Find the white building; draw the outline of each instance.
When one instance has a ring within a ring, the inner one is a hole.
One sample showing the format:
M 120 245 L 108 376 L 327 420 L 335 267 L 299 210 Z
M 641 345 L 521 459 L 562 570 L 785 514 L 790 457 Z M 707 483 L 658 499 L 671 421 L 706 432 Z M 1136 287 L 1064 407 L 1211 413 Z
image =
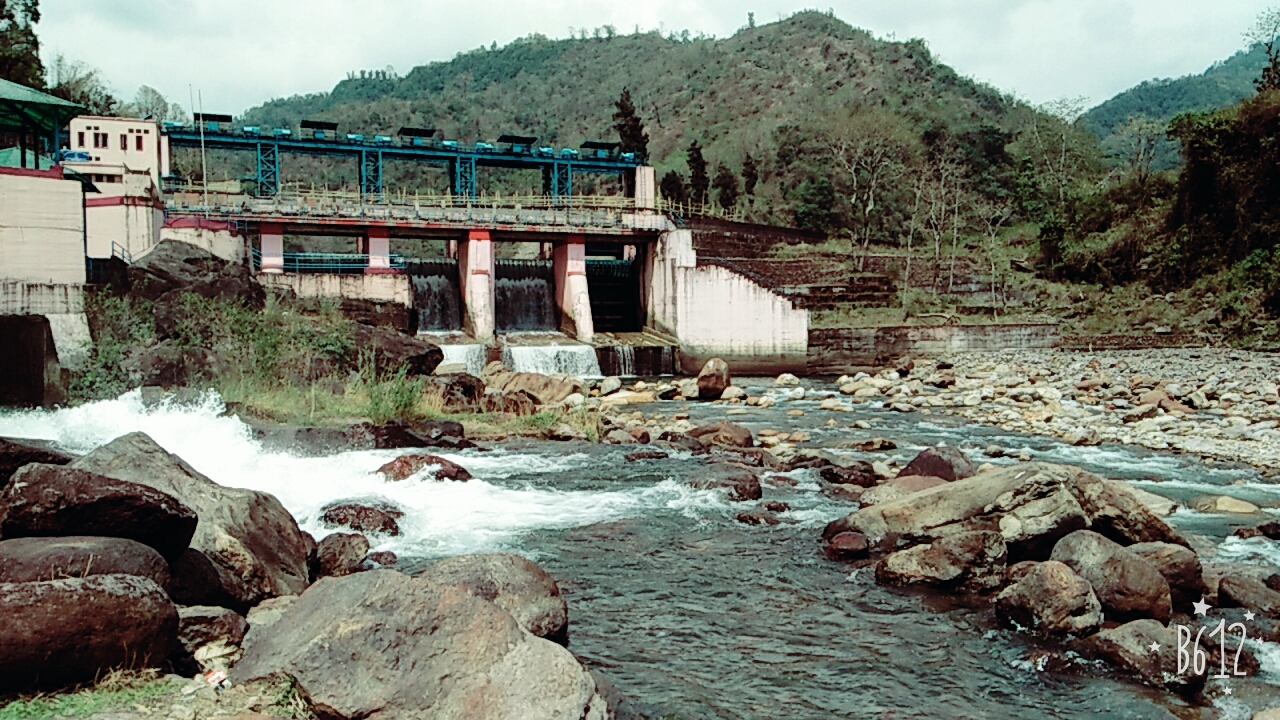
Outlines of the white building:
M 94 116 L 80 116 L 71 120 L 69 131 L 69 151 L 63 165 L 91 180 L 100 193 L 87 196 L 85 202 L 85 221 L 87 237 L 86 257 L 102 259 L 119 256 L 127 260 L 142 255 L 158 243 L 164 218 L 159 188 L 164 147 L 157 123 L 151 120 Z

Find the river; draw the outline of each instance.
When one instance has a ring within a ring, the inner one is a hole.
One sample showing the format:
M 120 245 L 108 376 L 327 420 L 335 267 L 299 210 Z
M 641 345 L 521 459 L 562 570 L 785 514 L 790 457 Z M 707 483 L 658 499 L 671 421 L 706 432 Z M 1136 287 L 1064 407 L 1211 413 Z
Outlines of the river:
M 702 462 L 687 455 L 629 463 L 623 459 L 628 447 L 520 440 L 446 455 L 474 474 L 472 482 L 386 481 L 373 471 L 400 451 L 347 452 L 315 459 L 262 449 L 239 419 L 219 416 L 223 404 L 215 395 L 198 405 L 145 407 L 136 393 L 60 411 L 0 411 L 0 436 L 51 439 L 72 452 L 85 452 L 126 432 L 143 431 L 219 483 L 271 492 L 318 538 L 330 531 L 318 523 L 319 509 L 337 499 L 380 498 L 405 508 L 401 537 L 375 539 L 375 549 L 395 551 L 410 573 L 431 558 L 471 552 L 512 551 L 531 557 L 557 577 L 571 610 L 570 650 L 611 679 L 644 716 L 668 718 L 1200 718 L 1202 713 L 1177 698 L 1099 669 L 1037 670 L 1038 643 L 999 627 L 990 610 L 875 585 L 870 570 L 855 571 L 821 557 L 817 539 L 824 525 L 855 506 L 823 496 L 811 471 L 796 471 L 797 486 L 765 484 L 765 496 L 791 505 L 778 527 L 747 526 L 734 520 L 736 511 L 751 506 L 726 501 L 723 491 L 694 491 L 680 481 Z M 904 463 L 922 447 L 942 442 L 970 449 L 996 444 L 1050 461 L 1067 462 L 1175 499 L 1223 492 L 1265 505 L 1280 506 L 1280 486 L 1268 483 L 1247 467 L 1207 466 L 1188 458 L 1123 446 L 1080 448 L 934 416 L 903 415 L 864 405 L 850 414 L 817 410 L 824 393 L 811 391 L 807 397 L 728 418 L 754 429 L 805 429 L 816 447 L 849 437 L 885 436 L 899 445 L 887 454 Z M 1248 719 L 1252 710 L 1280 704 L 1280 645 L 1255 643 L 1264 671 L 1256 678 L 1232 681 L 1234 695 L 1215 699 L 1212 717 Z M 1275 541 L 1225 539 L 1217 559 L 1280 565 Z M 1169 519 L 1180 528 L 1224 540 L 1235 526 L 1228 518 L 1182 510 Z M 693 421 L 724 418 L 724 406 L 691 405 Z M 769 380 L 736 380 L 754 393 L 782 394 Z M 685 406 L 669 402 L 640 407 L 647 412 L 674 412 Z M 873 424 L 871 432 L 848 427 L 857 418 Z

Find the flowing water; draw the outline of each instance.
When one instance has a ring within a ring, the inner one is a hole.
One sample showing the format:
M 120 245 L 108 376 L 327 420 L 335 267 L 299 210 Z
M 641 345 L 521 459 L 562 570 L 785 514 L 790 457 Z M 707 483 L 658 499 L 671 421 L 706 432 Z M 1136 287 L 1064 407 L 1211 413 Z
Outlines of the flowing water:
M 571 650 L 612 680 L 648 716 L 685 718 L 1150 718 L 1201 717 L 1171 696 L 1095 670 L 1059 674 L 1034 669 L 1035 642 L 998 627 L 990 611 L 876 586 L 869 570 L 854 571 L 821 558 L 816 540 L 825 523 L 850 511 L 853 506 L 822 496 L 810 471 L 798 471 L 796 487 L 766 487 L 766 496 L 791 505 L 776 528 L 745 526 L 732 518 L 743 505 L 728 502 L 722 491 L 695 491 L 680 481 L 702 462 L 683 455 L 660 461 L 625 462 L 623 447 L 527 441 L 445 455 L 474 473 L 471 482 L 385 481 L 373 471 L 398 451 L 347 452 L 324 458 L 304 458 L 262 449 L 239 420 L 218 416 L 222 403 L 211 395 L 202 406 L 146 408 L 135 394 L 67 410 L 0 413 L 0 435 L 50 439 L 81 453 L 129 431 L 142 430 L 220 483 L 269 491 L 281 499 L 306 530 L 323 537 L 318 511 L 334 499 L 380 498 L 405 508 L 402 537 L 374 539 L 376 548 L 395 551 L 410 572 L 432 558 L 461 553 L 504 550 L 528 555 L 556 575 L 571 608 Z M 1182 498 L 1212 491 L 1277 504 L 1280 487 L 1267 484 L 1246 468 L 1208 467 L 1177 456 L 1121 447 L 1072 448 L 1044 439 L 928 417 L 883 413 L 865 406 L 854 413 L 817 412 L 818 393 L 807 398 L 729 418 L 754 428 L 807 429 L 817 445 L 838 439 L 879 435 L 896 440 L 900 448 L 880 455 L 907 460 L 922 446 L 942 442 L 970 448 L 995 443 L 1133 481 L 1154 492 Z M 1215 717 L 1248 719 L 1250 710 L 1280 703 L 1280 647 L 1259 644 L 1265 672 L 1257 678 L 1233 682 L 1237 695 L 1217 702 Z M 1232 560 L 1278 562 L 1272 541 L 1234 541 L 1225 543 L 1219 553 Z M 1179 511 L 1172 520 L 1220 538 L 1232 529 L 1220 519 Z M 693 419 L 721 417 L 725 409 L 694 405 Z M 845 428 L 857 417 L 870 420 L 875 432 Z M 647 405 L 648 412 L 676 412 L 683 404 Z M 807 411 L 803 418 L 784 415 L 795 407 Z M 831 416 L 841 423 L 834 429 L 822 424 Z
M 502 361 L 506 367 L 516 372 L 528 372 L 548 375 L 566 374 L 584 378 L 597 378 L 602 376 L 595 348 L 588 345 L 577 343 L 561 344 L 552 342 L 543 344 L 521 345 L 507 343 L 502 350 Z
M 462 329 L 462 308 L 455 264 L 453 273 L 410 275 L 414 295 L 413 305 L 418 317 L 418 332 L 445 331 L 456 331 Z

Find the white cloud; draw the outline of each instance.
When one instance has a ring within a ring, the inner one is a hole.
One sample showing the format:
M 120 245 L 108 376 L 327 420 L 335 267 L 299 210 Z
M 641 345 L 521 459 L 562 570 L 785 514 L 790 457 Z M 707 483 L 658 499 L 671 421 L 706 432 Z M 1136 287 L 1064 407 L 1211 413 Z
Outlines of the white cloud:
M 190 86 L 202 91 L 205 110 L 237 113 L 273 97 L 328 90 L 349 71 L 394 66 L 399 72 L 495 41 L 501 44 L 533 32 L 561 38 L 572 28 L 614 25 L 623 33 L 635 28 L 700 31 L 724 37 L 745 24 L 750 9 L 759 24 L 773 21 L 799 7 L 771 0 L 752 7 L 722 0 L 655 0 L 647 4 L 578 0 L 525 3 L 497 0 L 471 6 L 436 1 L 248 0 L 43 0 L 40 32 L 46 58 L 60 52 L 100 68 L 121 96 L 129 98 L 140 84 L 149 84 L 185 106 Z M 924 37 L 938 56 L 960 72 L 1037 102 L 1065 96 L 1086 96 L 1096 103 L 1144 79 L 1199 72 L 1242 47 L 1241 34 L 1261 8 L 1259 0 L 994 0 L 841 0 L 832 7 L 839 18 L 884 36 Z

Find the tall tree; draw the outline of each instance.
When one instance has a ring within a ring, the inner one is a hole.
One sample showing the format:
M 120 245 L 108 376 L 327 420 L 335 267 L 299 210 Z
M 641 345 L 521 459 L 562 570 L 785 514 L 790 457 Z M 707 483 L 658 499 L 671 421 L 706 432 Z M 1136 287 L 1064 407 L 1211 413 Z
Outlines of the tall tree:
M 1280 7 L 1273 7 L 1265 10 L 1258 15 L 1254 25 L 1244 35 L 1250 46 L 1261 44 L 1265 50 L 1268 63 L 1264 67 L 1261 75 L 1255 82 L 1258 91 L 1280 90 Z
M 669 170 L 662 178 L 660 184 L 660 192 L 663 199 L 672 203 L 684 203 L 688 201 L 688 193 L 686 184 L 682 175 L 677 170 Z
M 129 103 L 120 108 L 122 113 L 139 117 L 149 117 L 159 123 L 169 120 L 181 121 L 185 122 L 187 118 L 185 110 L 177 103 L 170 103 L 165 96 L 155 89 L 144 84 L 139 89 L 134 99 Z
M 707 165 L 702 153 L 702 149 L 695 139 L 690 145 L 687 151 L 687 161 L 690 171 L 690 201 L 694 203 L 703 204 L 707 202 L 710 182 Z
M 647 157 L 647 147 L 649 138 L 641 121 L 637 114 L 628 88 L 624 87 L 619 100 L 615 103 L 616 111 L 613 115 L 614 126 L 620 136 L 620 151 L 634 153 L 639 157 Z
M 80 61 L 69 60 L 64 55 L 57 55 L 49 71 L 49 90 L 50 94 L 83 106 L 89 114 L 107 116 L 115 115 L 119 108 L 120 103 L 111 93 L 97 70 Z
M 33 27 L 41 19 L 37 0 L 0 0 L 0 78 L 23 85 L 40 89 L 44 89 L 44 68 L 39 56 L 39 43 Z
M 744 156 L 742 173 L 743 187 L 743 194 L 752 196 L 759 179 L 759 170 L 757 162 L 753 156 L 749 153 Z
M 725 164 L 718 164 L 713 186 L 716 191 L 718 204 L 725 209 L 730 209 L 736 207 L 739 196 L 739 185 L 738 178 Z

